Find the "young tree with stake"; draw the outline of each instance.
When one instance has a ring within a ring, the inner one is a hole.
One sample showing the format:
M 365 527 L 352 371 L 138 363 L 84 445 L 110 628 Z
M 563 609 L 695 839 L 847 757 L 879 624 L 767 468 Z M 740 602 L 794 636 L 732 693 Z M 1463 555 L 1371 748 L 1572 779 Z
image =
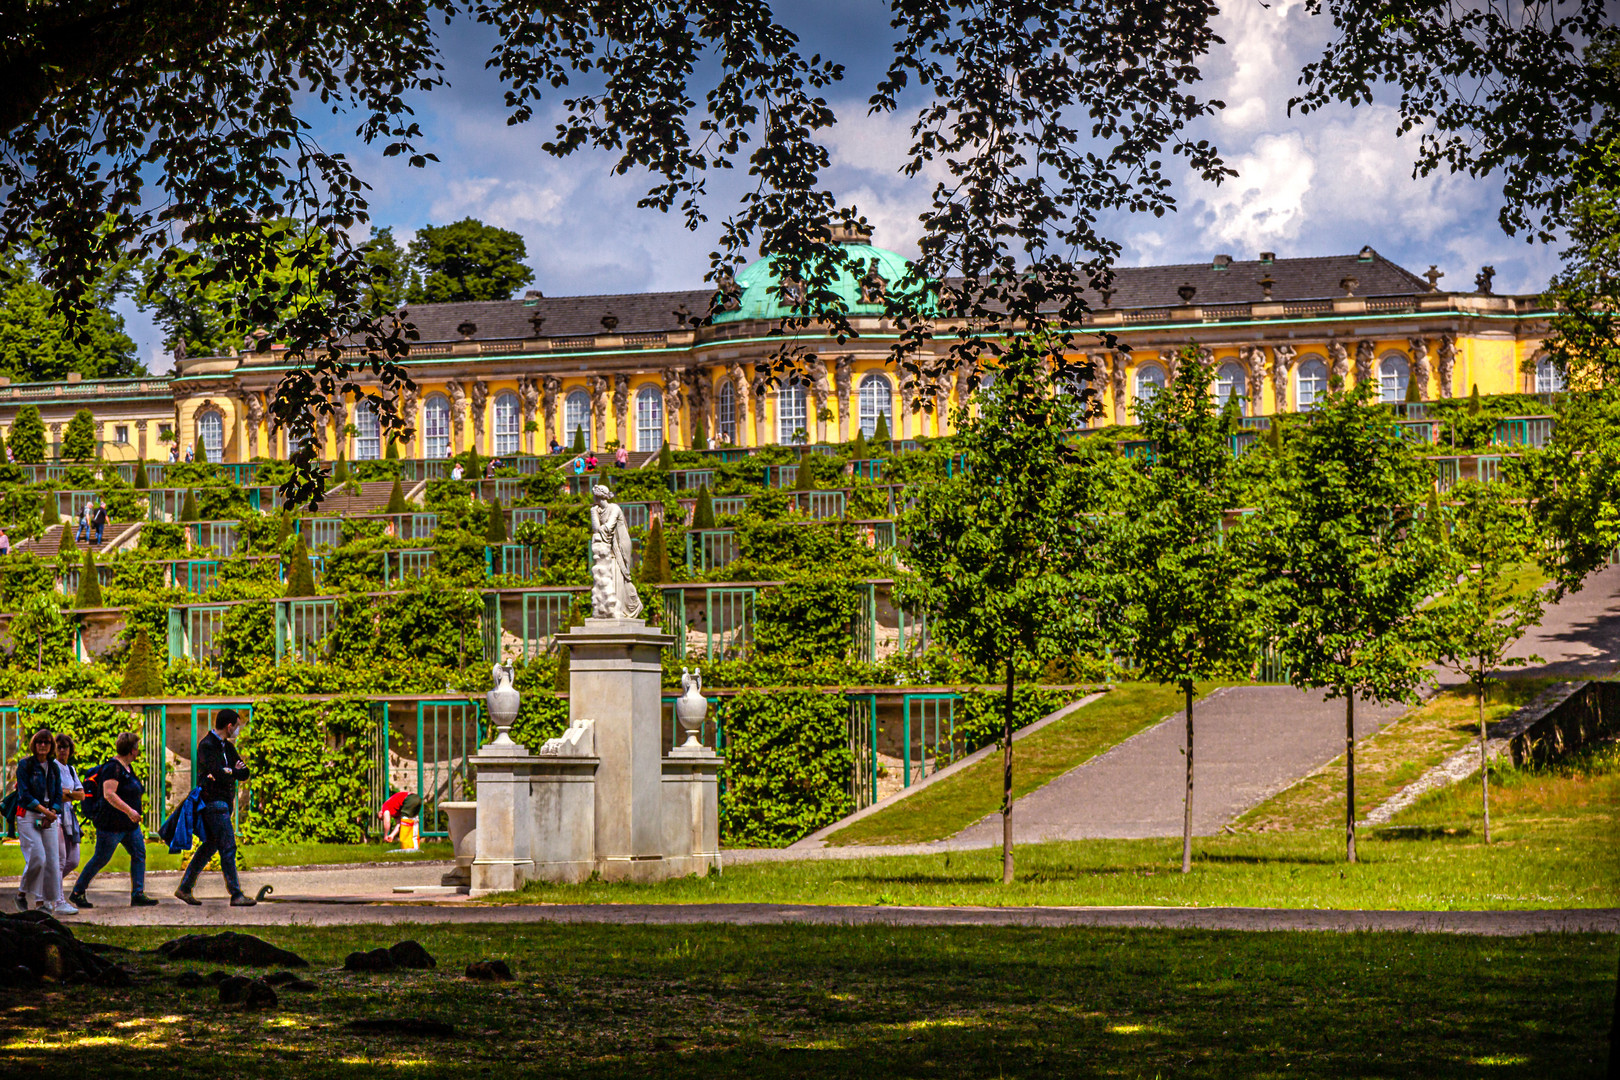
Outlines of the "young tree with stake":
M 1137 408 L 1141 434 L 1150 444 L 1152 453 L 1133 460 L 1127 474 L 1123 512 L 1108 519 L 1106 558 L 1108 617 L 1102 621 L 1116 634 L 1115 649 L 1135 659 L 1141 679 L 1179 686 L 1185 699 L 1186 721 L 1184 822 L 1182 872 L 1191 872 L 1194 777 L 1194 690 L 1196 681 L 1247 675 L 1253 663 L 1251 564 L 1240 531 L 1223 535 L 1223 511 L 1237 502 L 1226 416 L 1216 409 L 1210 390 L 1212 375 L 1193 344 L 1184 349 L 1176 381 Z
M 959 407 L 954 418 L 966 468 L 945 482 L 924 487 L 917 502 L 901 519 L 910 571 L 899 586 L 901 598 L 925 610 L 935 639 L 1005 678 L 1002 748 L 1003 883 L 1013 881 L 1012 823 L 1014 695 L 1018 669 L 1074 652 L 1088 593 L 1081 577 L 1086 520 L 1075 515 L 1087 500 L 1075 490 L 1085 477 L 1076 464 L 1082 454 L 1069 445 L 1064 433 L 1082 422 L 1084 405 L 1069 394 L 1052 394 L 1043 345 L 1020 337 L 1002 357 L 994 389 L 979 396 L 977 417 Z
M 1434 653 L 1441 664 L 1467 679 L 1475 691 L 1477 706 L 1484 841 L 1491 843 L 1485 699 L 1494 672 L 1507 667 L 1518 667 L 1539 657 L 1507 657 L 1507 652 L 1541 617 L 1545 596 L 1539 588 L 1526 588 L 1516 574 L 1535 555 L 1538 535 L 1527 505 L 1509 483 L 1467 483 L 1451 492 L 1456 501 L 1447 539 L 1449 584 L 1425 610 Z
M 1346 811 L 1346 859 L 1356 862 L 1354 715 L 1357 695 L 1377 701 L 1411 700 L 1429 676 L 1424 646 L 1422 605 L 1440 579 L 1445 559 L 1436 527 L 1421 514 L 1433 481 L 1430 467 L 1414 453 L 1389 412 L 1372 407 L 1369 384 L 1348 392 L 1336 384 L 1295 428 L 1274 483 L 1266 494 L 1255 534 L 1261 546 L 1266 617 L 1279 659 L 1288 664 L 1295 687 L 1322 690 L 1345 701 Z

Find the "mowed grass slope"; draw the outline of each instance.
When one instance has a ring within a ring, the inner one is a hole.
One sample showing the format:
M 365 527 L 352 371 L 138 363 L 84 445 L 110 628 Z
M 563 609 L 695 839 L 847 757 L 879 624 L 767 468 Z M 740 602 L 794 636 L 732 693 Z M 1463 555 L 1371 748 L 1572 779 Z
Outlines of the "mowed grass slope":
M 1602 1075 L 1614 988 L 1615 942 L 1611 937 L 1561 935 L 1497 938 L 1407 934 L 1243 933 L 975 928 L 678 927 L 505 925 L 261 929 L 262 936 L 313 961 L 314 993 L 285 992 L 275 1013 L 221 1010 L 214 989 L 179 990 L 171 980 L 188 966 L 131 958 L 152 973 L 130 989 L 54 988 L 0 1000 L 0 1046 L 15 1076 L 164 1076 L 173 1080 L 434 1077 L 512 1077 L 797 1080 L 806 1077 L 918 1078 L 1185 1077 L 1232 1080 L 1310 1077 L 1549 1080 Z M 346 952 L 386 945 L 413 936 L 440 960 L 438 970 L 370 975 L 338 971 Z M 455 1024 L 459 1033 L 446 1039 L 347 1030 L 350 1019 L 406 1020 L 414 1017 Z M 505 958 L 517 974 L 511 984 L 478 984 L 458 976 L 468 961 Z M 179 931 L 84 928 L 86 938 L 148 948 Z
M 1014 798 L 1029 793 L 1180 709 L 1182 702 L 1178 689 L 1146 683 L 1117 684 L 1098 700 L 1014 743 Z M 829 836 L 830 845 L 868 845 L 930 842 L 947 838 L 1000 809 L 1002 793 L 1002 762 L 999 752 Z M 1198 684 L 1198 697 L 1208 694 L 1215 684 Z
M 1193 872 L 1180 874 L 1180 839 L 1080 841 L 1021 846 L 1016 851 L 1017 881 L 1001 886 L 999 850 L 733 865 L 720 874 L 644 886 L 590 882 L 576 886 L 532 885 L 495 902 L 767 902 L 801 904 L 1258 906 L 1296 908 L 1449 910 L 1620 907 L 1620 752 L 1610 743 L 1546 770 L 1501 770 L 1492 797 L 1493 844 L 1481 839 L 1477 779 L 1431 794 L 1382 828 L 1362 830 L 1358 865 L 1344 863 L 1343 826 L 1229 834 L 1195 839 Z

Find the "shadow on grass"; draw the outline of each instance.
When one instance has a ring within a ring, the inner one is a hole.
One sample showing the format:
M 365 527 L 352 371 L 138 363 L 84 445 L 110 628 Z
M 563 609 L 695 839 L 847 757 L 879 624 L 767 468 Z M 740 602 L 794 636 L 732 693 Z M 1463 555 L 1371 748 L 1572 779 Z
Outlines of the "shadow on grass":
M 1370 831 L 1370 838 L 1383 841 L 1467 840 L 1473 837 L 1473 829 L 1469 827 L 1407 825 L 1381 827 Z

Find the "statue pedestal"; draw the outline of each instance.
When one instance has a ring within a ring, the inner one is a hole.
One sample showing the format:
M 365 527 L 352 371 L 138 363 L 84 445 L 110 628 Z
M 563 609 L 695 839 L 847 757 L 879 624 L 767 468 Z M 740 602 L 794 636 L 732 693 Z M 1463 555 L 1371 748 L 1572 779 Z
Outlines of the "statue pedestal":
M 662 773 L 664 850 L 669 876 L 706 875 L 712 867 L 720 867 L 720 850 L 718 834 L 718 774 L 724 759 L 708 747 L 679 747 L 663 760 Z
M 531 854 L 533 830 L 531 777 L 537 760 L 531 756 L 506 753 L 488 754 L 481 751 L 472 761 L 476 771 L 476 800 L 475 855 L 470 868 L 470 895 L 476 897 L 490 893 L 520 889 L 532 875 L 533 863 Z
M 570 726 L 594 720 L 595 753 L 599 760 L 594 777 L 594 863 L 602 880 L 656 881 L 682 872 L 665 863 L 664 804 L 661 740 L 661 650 L 674 640 L 640 619 L 586 619 L 583 627 L 576 627 L 558 639 L 570 650 Z

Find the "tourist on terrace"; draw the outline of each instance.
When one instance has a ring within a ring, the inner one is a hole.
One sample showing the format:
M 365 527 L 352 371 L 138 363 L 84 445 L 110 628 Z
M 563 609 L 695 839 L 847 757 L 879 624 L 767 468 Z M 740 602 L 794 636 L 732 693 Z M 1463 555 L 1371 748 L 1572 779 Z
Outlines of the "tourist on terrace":
M 86 502 L 80 509 L 77 518 L 77 531 L 74 539 L 79 542 L 86 542 L 88 538 L 92 511 L 90 502 Z
M 628 467 L 629 461 L 629 453 L 627 447 L 621 444 L 616 450 L 614 459 L 616 467 L 623 469 Z
M 450 475 L 450 479 L 457 481 L 463 480 L 464 470 L 462 463 L 458 461 L 454 464 Z
M 99 547 L 102 543 L 109 516 L 106 505 L 104 501 L 97 501 L 91 517 L 91 524 L 95 531 L 94 543 Z
M 377 813 L 382 822 L 383 842 L 390 843 L 394 841 L 400 830 L 400 822 L 406 819 L 415 820 L 420 812 L 421 800 L 419 796 L 407 791 L 394 792 Z
M 597 470 L 598 466 L 598 459 L 593 450 L 587 453 L 585 460 L 586 470 L 593 472 Z
M 25 867 L 18 890 L 27 903 L 56 915 L 78 914 L 78 909 L 63 899 L 59 833 L 63 801 L 60 775 L 55 766 L 55 737 L 49 729 L 40 729 L 29 742 L 29 754 L 20 760 L 16 770 L 20 819 L 18 833 Z
M 234 907 L 254 906 L 257 902 L 242 891 L 238 877 L 236 861 L 236 841 L 232 816 L 237 794 L 237 783 L 250 777 L 251 771 L 231 741 L 240 726 L 239 714 L 232 708 L 223 708 L 216 713 L 212 729 L 197 745 L 197 768 L 202 777 L 200 782 L 205 840 L 197 848 L 187 865 L 175 897 L 190 905 L 200 905 L 192 891 L 197 878 L 216 853 L 220 856 L 221 870 Z
M 496 470 L 503 465 L 498 457 L 490 460 L 486 467 L 484 477 L 486 479 L 494 479 Z
M 140 750 L 139 734 L 129 731 L 118 735 L 115 745 L 116 756 L 104 764 L 98 772 L 96 779 L 103 789 L 94 819 L 97 829 L 95 851 L 72 887 L 70 902 L 81 908 L 92 907 L 86 896 L 86 890 L 98 872 L 108 863 L 119 846 L 124 847 L 130 857 L 131 907 L 155 906 L 158 902 L 144 894 L 146 854 L 141 815 L 144 787 L 133 771 L 133 763 Z
M 8 535 L 2 526 L 0 528 L 0 556 L 5 556 L 10 554 L 11 542 Z
M 550 439 L 550 455 L 558 455 L 562 450 L 562 446 L 554 436 Z
M 56 765 L 61 781 L 64 805 L 59 833 L 60 867 L 64 878 L 79 866 L 82 829 L 77 804 L 85 798 L 85 790 L 74 765 L 74 740 L 66 732 L 56 735 Z

